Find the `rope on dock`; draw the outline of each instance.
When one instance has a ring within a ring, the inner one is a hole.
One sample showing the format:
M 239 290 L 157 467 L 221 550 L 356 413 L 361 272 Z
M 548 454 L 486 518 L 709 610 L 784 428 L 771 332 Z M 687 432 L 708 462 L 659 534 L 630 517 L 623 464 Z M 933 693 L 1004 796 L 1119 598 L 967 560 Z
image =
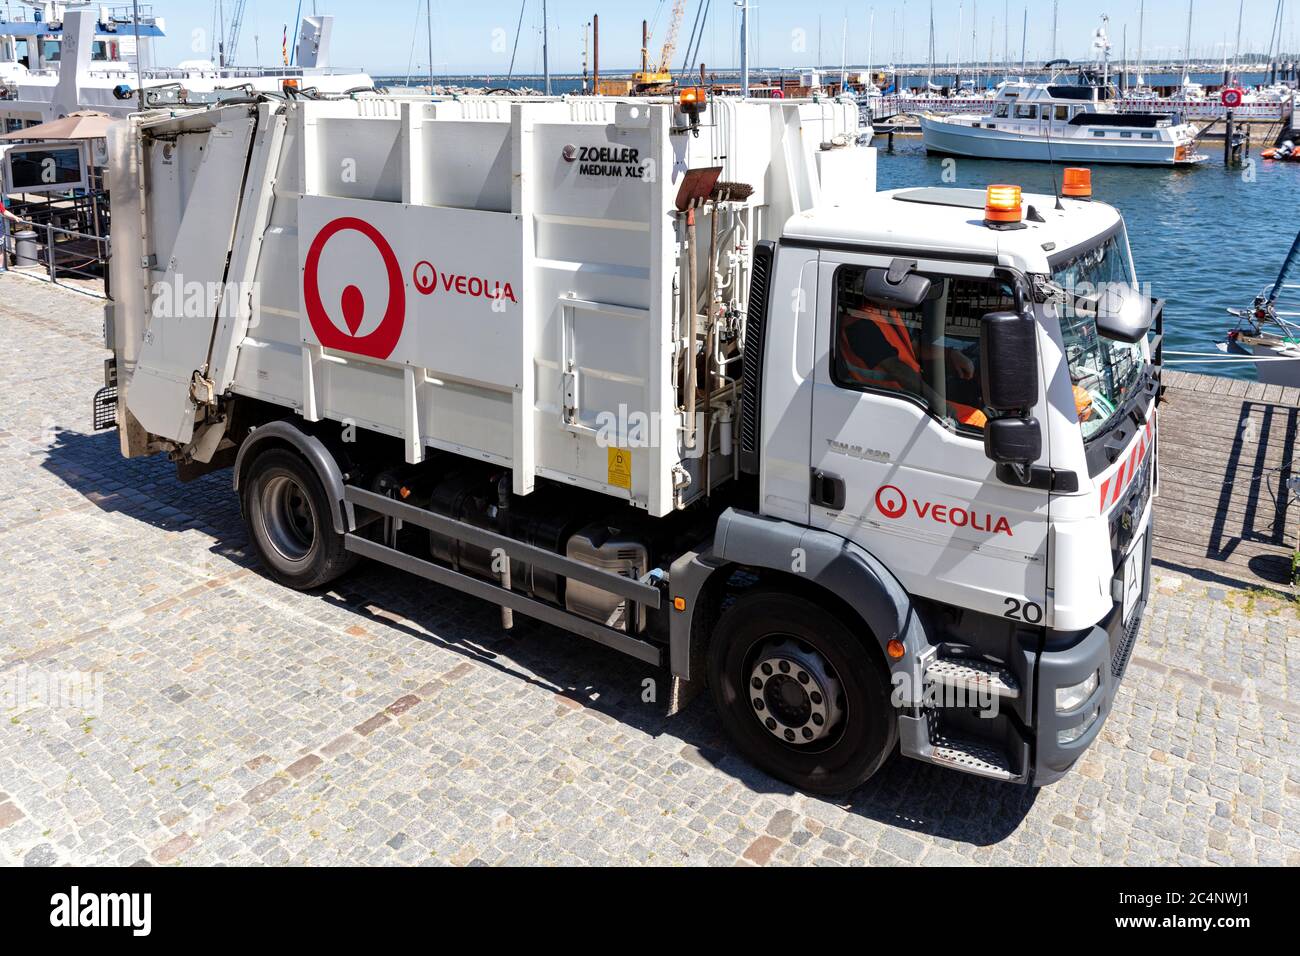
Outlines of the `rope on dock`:
M 1202 365 L 1248 363 L 1291 362 L 1300 361 L 1300 353 L 1293 356 L 1258 356 L 1248 355 L 1232 356 L 1221 353 L 1189 352 L 1180 352 L 1164 351 L 1164 364 Z M 1188 358 L 1175 358 L 1171 360 L 1167 356 L 1188 356 Z

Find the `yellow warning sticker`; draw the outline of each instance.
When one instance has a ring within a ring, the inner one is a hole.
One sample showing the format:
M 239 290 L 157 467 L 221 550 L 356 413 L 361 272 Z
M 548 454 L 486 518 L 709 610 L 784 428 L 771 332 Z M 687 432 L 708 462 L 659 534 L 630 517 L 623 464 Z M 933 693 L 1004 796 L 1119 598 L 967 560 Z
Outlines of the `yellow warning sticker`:
M 632 454 L 630 450 L 610 447 L 608 451 L 608 478 L 607 483 L 612 486 L 621 488 L 630 491 L 632 487 Z

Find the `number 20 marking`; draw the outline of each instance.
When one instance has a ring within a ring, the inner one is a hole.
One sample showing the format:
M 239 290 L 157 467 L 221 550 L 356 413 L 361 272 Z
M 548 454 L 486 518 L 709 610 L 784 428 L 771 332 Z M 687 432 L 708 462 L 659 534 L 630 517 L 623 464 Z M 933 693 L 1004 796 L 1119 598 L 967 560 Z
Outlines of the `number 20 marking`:
M 1043 619 L 1043 610 L 1041 606 L 1031 601 L 1022 601 L 1016 598 L 1006 598 L 1004 602 L 1008 609 L 1004 614 L 1005 618 L 1035 625 L 1040 624 Z

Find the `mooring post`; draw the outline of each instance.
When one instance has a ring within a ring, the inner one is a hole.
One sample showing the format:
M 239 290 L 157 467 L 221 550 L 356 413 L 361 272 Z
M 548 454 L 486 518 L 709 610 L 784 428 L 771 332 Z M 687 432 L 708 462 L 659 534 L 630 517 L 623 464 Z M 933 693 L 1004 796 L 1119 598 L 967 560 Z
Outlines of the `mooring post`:
M 1233 166 L 1234 156 L 1234 117 L 1233 112 L 1230 108 L 1226 114 L 1225 125 L 1226 123 L 1225 136 L 1224 163 L 1225 167 Z

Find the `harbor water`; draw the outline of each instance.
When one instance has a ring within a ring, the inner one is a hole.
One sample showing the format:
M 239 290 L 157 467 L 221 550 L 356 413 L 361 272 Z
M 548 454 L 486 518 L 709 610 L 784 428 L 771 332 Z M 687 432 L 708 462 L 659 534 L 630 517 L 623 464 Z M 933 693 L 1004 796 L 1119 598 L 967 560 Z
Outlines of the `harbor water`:
M 1201 148 L 1212 157 L 1205 165 L 1180 169 L 1099 166 L 1093 168 L 1094 198 L 1115 205 L 1124 215 L 1140 280 L 1166 301 L 1166 349 L 1214 353 L 1235 321 L 1225 313 L 1228 307 L 1247 307 L 1255 294 L 1272 283 L 1299 227 L 1294 212 L 1300 202 L 1300 165 L 1260 160 L 1257 148 L 1246 168 L 1226 169 L 1222 162 L 1222 142 L 1208 141 Z M 885 149 L 885 139 L 877 138 L 879 189 L 940 185 L 981 188 L 994 183 L 1020 184 L 1027 192 L 1051 193 L 1060 169 L 1045 164 L 966 159 L 945 162 L 941 157 L 927 155 L 919 138 L 897 138 L 892 154 Z M 1216 364 L 1177 366 L 1194 372 L 1255 379 L 1254 363 Z M 1300 312 L 1300 291 L 1288 307 L 1285 295 L 1281 306 Z

